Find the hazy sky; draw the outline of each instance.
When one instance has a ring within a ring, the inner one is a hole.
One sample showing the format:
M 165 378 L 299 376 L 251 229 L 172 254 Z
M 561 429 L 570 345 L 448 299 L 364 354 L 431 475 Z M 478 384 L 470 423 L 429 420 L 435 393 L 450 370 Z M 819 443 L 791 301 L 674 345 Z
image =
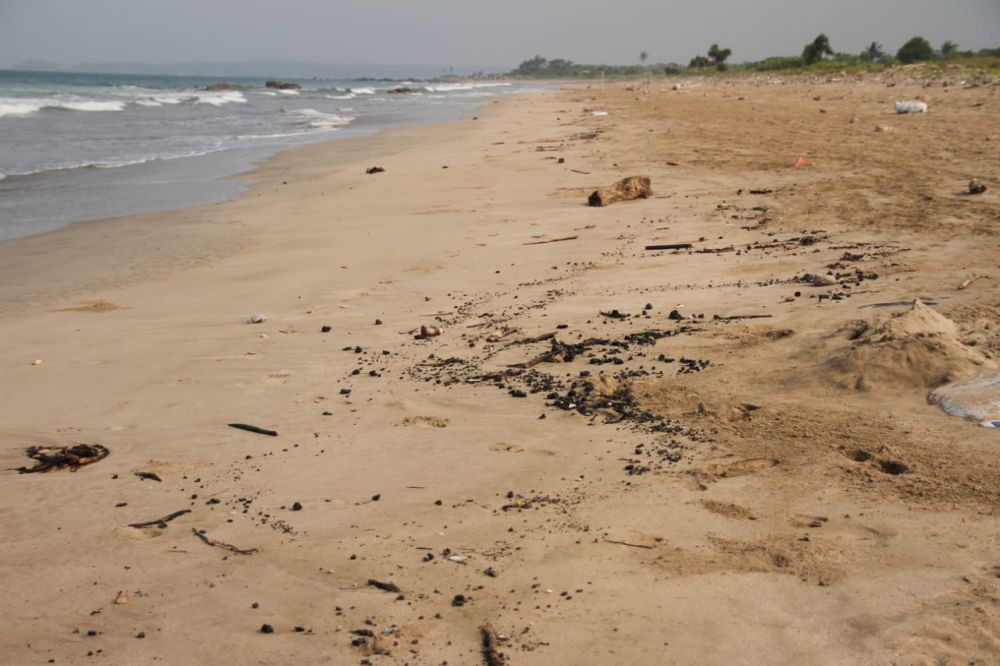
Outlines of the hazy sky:
M 122 61 L 159 63 L 193 61 L 293 60 L 314 62 L 509 66 L 535 54 L 583 62 L 634 63 L 641 49 L 649 52 L 651 62 L 686 62 L 714 42 L 733 48 L 733 61 L 753 60 L 776 54 L 797 54 L 818 32 L 827 32 L 836 51 L 858 52 L 870 41 L 878 41 L 893 53 L 906 38 L 921 33 L 936 46 L 950 38 L 965 48 L 1000 47 L 1000 0 L 0 0 L 0 68 L 30 57 L 64 63 Z

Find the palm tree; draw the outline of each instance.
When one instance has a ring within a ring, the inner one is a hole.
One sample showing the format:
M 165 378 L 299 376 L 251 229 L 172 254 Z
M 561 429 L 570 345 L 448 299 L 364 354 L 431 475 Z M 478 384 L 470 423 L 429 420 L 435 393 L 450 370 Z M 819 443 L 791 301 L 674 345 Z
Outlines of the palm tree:
M 822 60 L 825 55 L 835 55 L 831 47 L 827 36 L 822 33 L 815 38 L 813 42 L 804 47 L 802 55 L 803 60 L 806 65 L 811 65 Z
M 947 40 L 940 46 L 940 51 L 943 58 L 947 59 L 953 56 L 958 50 L 958 44 L 951 40 Z
M 645 63 L 648 58 L 648 54 L 646 51 L 642 51 L 639 56 L 640 61 L 641 63 Z
M 881 44 L 877 42 L 873 41 L 869 46 L 865 48 L 861 55 L 861 60 L 868 62 L 877 62 L 883 59 L 886 55 Z

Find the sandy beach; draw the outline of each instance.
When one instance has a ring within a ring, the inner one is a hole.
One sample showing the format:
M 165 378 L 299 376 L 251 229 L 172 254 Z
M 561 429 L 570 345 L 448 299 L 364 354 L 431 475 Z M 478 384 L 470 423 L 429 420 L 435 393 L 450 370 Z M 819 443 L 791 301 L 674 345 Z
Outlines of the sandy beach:
M 991 664 L 1000 652 L 1000 465 L 998 431 L 950 415 L 926 400 L 929 389 L 996 369 L 1000 352 L 1000 86 L 945 68 L 933 75 L 903 68 L 869 76 L 714 78 L 612 83 L 491 100 L 462 121 L 296 148 L 263 163 L 240 199 L 208 207 L 79 224 L 56 232 L 0 243 L 0 577 L 5 595 L 0 653 L 9 664 Z M 27 446 L 67 446 L 100 443 L 110 454 L 79 469 L 19 475 Z M 599 208 L 586 206 L 589 193 L 632 174 L 651 177 L 653 197 Z M 927 101 L 928 114 L 895 115 L 895 100 Z M 234 422 L 276 431 L 277 437 L 233 428 Z M 965 192 L 972 177 L 988 186 L 979 196 Z

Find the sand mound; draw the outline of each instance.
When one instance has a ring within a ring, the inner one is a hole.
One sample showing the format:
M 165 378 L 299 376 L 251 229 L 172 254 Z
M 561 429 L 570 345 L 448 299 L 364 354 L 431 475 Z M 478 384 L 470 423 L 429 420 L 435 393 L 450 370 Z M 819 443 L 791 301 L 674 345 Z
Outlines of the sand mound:
M 983 355 L 959 342 L 957 325 L 920 301 L 916 299 L 911 309 L 878 324 L 859 328 L 849 348 L 838 353 L 824 364 L 823 369 L 833 382 L 844 387 L 867 391 L 885 387 L 908 387 L 931 388 L 968 377 L 991 365 Z

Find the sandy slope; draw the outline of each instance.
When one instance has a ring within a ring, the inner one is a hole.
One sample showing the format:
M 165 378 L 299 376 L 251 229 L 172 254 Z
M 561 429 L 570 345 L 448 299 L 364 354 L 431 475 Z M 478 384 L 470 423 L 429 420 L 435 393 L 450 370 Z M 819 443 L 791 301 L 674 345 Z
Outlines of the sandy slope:
M 0 649 L 7 663 L 282 663 L 481 664 L 479 626 L 492 622 L 509 663 L 843 664 L 994 663 L 1000 650 L 1000 468 L 997 433 L 948 416 L 924 401 L 929 384 L 995 367 L 1000 349 L 1000 274 L 997 270 L 1000 114 L 996 86 L 967 87 L 956 73 L 932 79 L 718 82 L 620 85 L 504 100 L 480 111 L 480 119 L 298 149 L 266 163 L 253 190 L 238 201 L 194 210 L 82 225 L 46 236 L 1 243 L 0 468 L 20 467 L 28 444 L 103 443 L 112 455 L 77 472 L 0 476 L 0 577 L 5 593 Z M 655 198 L 598 209 L 583 206 L 589 190 L 635 172 L 652 176 Z M 907 335 L 886 340 L 881 324 L 910 306 L 866 307 L 918 298 L 955 323 L 954 330 L 928 315 Z M 513 343 L 555 331 L 562 344 L 601 338 L 569 362 L 510 369 L 551 349 L 551 341 Z M 918 96 L 930 102 L 927 116 L 894 116 L 891 101 Z M 259 553 L 244 556 L 204 544 L 191 530 Z M 127 526 L 190 507 L 164 529 Z M 692 242 L 695 251 L 646 252 L 646 243 Z M 276 429 L 275 439 L 226 427 L 234 421 Z M 978 198 L 960 194 L 973 175 L 991 187 Z M 439 338 L 414 340 L 421 323 L 444 328 Z M 369 578 L 398 585 L 401 596 L 366 585 Z M 804 275 L 825 276 L 837 284 L 814 287 Z M 973 273 L 989 275 L 961 291 L 956 287 Z M 268 315 L 263 325 L 243 323 L 253 311 Z M 798 154 L 813 159 L 812 167 L 792 168 Z M 716 320 L 715 316 L 772 315 L 758 319 Z

